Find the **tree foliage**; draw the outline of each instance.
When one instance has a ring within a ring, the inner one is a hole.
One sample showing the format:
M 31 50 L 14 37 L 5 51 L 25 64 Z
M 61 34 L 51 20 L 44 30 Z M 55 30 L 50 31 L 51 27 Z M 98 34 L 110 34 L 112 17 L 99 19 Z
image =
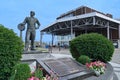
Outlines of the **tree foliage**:
M 0 25 L 0 80 L 9 80 L 7 79 L 11 76 L 11 72 L 12 68 L 16 65 L 16 62 L 17 64 L 20 60 L 23 48 L 22 44 L 21 44 L 22 42 L 20 38 L 12 31 L 14 30 L 11 30 L 7 28 L 6 28 L 2 25 Z

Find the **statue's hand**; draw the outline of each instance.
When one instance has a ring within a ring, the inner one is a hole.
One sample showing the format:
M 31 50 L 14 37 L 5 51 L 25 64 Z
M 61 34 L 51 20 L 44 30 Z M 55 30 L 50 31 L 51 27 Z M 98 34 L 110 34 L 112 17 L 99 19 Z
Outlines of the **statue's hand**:
M 35 29 L 40 29 L 36 27 Z
M 39 26 L 38 26 L 36 27 L 35 28 L 35 29 L 39 29 Z

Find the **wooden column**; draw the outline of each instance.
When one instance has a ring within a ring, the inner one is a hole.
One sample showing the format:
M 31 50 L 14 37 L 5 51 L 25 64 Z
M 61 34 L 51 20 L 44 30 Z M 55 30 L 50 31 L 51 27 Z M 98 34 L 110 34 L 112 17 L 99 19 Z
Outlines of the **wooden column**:
M 118 38 L 119 36 L 118 41 L 118 48 L 120 48 L 120 25 L 119 23 L 118 30 L 118 36 L 119 34 Z
M 71 40 L 73 37 L 73 31 L 72 20 L 71 21 Z
M 50 52 L 52 53 L 53 44 L 54 40 L 54 34 L 52 34 L 52 42 L 50 48 Z
M 96 20 L 94 16 L 93 18 L 93 25 L 95 25 L 95 20 Z
M 40 46 L 42 46 L 42 42 L 43 32 L 40 32 Z
M 119 23 L 118 30 L 118 36 L 119 34 L 118 38 L 119 36 L 118 41 L 118 48 L 120 48 L 120 25 Z
M 107 24 L 107 38 L 110 39 L 110 30 L 109 21 Z

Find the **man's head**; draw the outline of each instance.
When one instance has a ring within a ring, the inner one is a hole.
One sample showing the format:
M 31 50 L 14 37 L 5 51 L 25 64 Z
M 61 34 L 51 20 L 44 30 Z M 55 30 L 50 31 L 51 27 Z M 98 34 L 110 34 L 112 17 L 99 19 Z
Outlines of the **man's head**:
M 32 18 L 35 14 L 35 12 L 34 11 L 30 11 L 30 15 Z

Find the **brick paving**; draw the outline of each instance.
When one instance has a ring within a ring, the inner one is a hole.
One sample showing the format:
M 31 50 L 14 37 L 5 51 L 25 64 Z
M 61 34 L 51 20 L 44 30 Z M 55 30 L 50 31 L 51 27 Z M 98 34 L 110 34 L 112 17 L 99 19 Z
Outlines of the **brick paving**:
M 113 55 L 111 62 L 113 62 L 119 64 L 120 64 L 120 49 L 115 49 Z M 52 51 L 51 55 L 52 54 L 66 54 L 70 55 L 70 53 L 69 49 L 67 49 L 61 48 L 60 52 L 58 48 L 53 48 Z M 51 51 L 50 50 L 50 52 L 51 52 Z
M 114 62 L 120 64 L 120 49 L 115 49 L 111 62 Z

